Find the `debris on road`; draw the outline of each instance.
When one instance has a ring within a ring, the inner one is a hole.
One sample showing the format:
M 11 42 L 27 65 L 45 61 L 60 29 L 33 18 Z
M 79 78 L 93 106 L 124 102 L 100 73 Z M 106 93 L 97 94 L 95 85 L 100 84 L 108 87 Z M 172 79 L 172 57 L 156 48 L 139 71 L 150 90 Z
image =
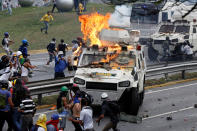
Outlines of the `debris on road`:
M 172 116 L 168 116 L 167 118 L 166 116 L 166 120 L 172 120 Z
M 175 104 L 172 104 L 172 106 L 175 106 Z
M 194 108 L 197 108 L 197 104 L 194 104 Z
M 162 99 L 160 98 L 156 99 L 159 101 L 162 101 Z

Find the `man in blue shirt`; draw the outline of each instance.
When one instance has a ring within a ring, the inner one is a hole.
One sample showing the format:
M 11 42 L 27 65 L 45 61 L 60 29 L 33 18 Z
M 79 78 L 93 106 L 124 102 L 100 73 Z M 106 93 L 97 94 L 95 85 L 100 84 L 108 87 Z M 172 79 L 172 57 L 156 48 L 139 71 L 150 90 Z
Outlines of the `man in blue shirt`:
M 7 131 L 12 131 L 13 124 L 12 121 L 12 115 L 10 111 L 10 109 L 14 107 L 11 96 L 11 93 L 7 90 L 8 88 L 8 82 L 4 80 L 3 80 L 1 81 L 0 82 L 0 117 L 1 115 L 0 120 L 0 130 L 2 131 L 3 125 L 4 127 L 4 122 L 6 121 L 8 123 L 8 127 Z
M 66 68 L 68 64 L 67 63 L 63 56 L 63 52 L 61 51 L 59 51 L 58 56 L 55 57 L 55 79 L 58 78 L 64 78 L 65 76 L 64 71 Z
M 29 44 L 27 40 L 25 38 L 23 41 L 22 39 L 22 44 L 19 48 L 19 51 L 21 51 L 24 58 L 28 58 L 26 57 L 29 56 L 27 46 L 28 48 Z

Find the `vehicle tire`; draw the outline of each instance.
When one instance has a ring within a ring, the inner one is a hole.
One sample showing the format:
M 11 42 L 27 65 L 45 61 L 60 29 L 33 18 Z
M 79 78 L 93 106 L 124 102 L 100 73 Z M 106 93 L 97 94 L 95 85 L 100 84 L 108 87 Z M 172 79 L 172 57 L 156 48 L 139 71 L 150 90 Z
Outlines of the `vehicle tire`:
M 133 115 L 137 115 L 138 113 L 139 108 L 140 104 L 140 96 L 138 92 L 138 89 L 136 88 L 134 88 L 132 89 L 130 95 L 131 93 L 130 103 L 128 103 L 129 105 L 129 110 L 130 110 L 129 114 Z

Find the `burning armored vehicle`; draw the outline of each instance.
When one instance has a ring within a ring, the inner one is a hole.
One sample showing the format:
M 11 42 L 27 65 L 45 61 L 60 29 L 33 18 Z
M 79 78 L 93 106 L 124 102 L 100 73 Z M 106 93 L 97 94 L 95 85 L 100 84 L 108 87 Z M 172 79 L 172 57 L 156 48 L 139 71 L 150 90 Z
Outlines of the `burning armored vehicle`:
M 81 90 L 86 92 L 92 95 L 94 100 L 93 105 L 98 105 L 102 104 L 100 96 L 103 92 L 107 92 L 111 100 L 118 101 L 121 106 L 121 109 L 128 113 L 133 115 L 137 115 L 139 107 L 143 102 L 144 94 L 144 86 L 145 78 L 146 66 L 143 48 L 138 42 L 140 32 L 136 30 L 129 31 L 124 29 L 114 28 L 110 28 L 107 22 L 109 18 L 108 15 L 104 16 L 97 13 L 87 16 L 80 16 L 80 21 L 82 25 L 82 31 L 84 35 L 84 39 L 90 38 L 90 46 L 87 48 L 83 48 L 80 56 L 78 62 L 78 67 L 76 71 L 75 75 L 72 81 L 73 83 L 78 85 Z M 95 26 L 88 25 L 89 22 Z M 92 20 L 98 20 L 96 21 L 91 21 Z M 89 21 L 88 23 L 85 22 Z

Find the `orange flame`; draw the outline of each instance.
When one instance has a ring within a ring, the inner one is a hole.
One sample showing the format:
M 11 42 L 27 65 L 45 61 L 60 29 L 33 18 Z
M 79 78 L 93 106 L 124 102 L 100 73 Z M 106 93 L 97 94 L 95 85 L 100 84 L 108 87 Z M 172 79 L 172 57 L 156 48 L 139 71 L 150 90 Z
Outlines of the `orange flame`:
M 103 45 L 101 41 L 99 40 L 98 36 L 100 31 L 105 28 L 106 29 L 110 28 L 109 27 L 108 21 L 110 17 L 110 14 L 109 13 L 105 15 L 100 14 L 96 12 L 97 13 L 93 13 L 88 15 L 83 15 L 79 16 L 79 20 L 81 23 L 81 30 L 84 36 L 83 38 L 86 42 L 89 37 L 90 41 L 90 44 L 91 42 L 90 46 L 95 45 L 99 45 L 97 46 L 102 47 Z

